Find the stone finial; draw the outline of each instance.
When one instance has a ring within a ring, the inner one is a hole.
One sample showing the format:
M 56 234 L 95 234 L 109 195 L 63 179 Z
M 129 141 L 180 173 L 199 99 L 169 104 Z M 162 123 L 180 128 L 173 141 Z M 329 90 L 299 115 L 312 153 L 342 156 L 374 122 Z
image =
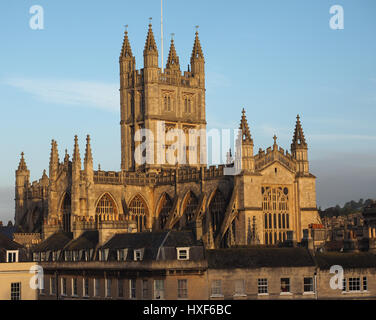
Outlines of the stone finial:
M 177 55 L 176 50 L 174 44 L 173 34 L 171 34 L 172 36 L 171 40 L 170 49 L 166 66 L 166 69 L 170 69 L 179 70 L 180 72 L 180 67 L 179 58 Z
M 149 27 L 147 36 L 144 49 L 144 55 L 148 54 L 149 52 L 153 53 L 157 53 L 157 47 L 152 29 L 152 25 L 151 22 L 152 18 L 149 18 Z
M 196 28 L 195 39 L 193 49 L 192 51 L 191 62 L 197 59 L 200 59 L 204 60 L 204 57 L 200 42 L 199 38 L 198 27 L 197 25 Z
M 299 113 L 296 118 L 297 119 L 295 129 L 292 143 L 291 148 L 292 150 L 298 146 L 308 147 L 305 139 L 303 130 L 301 125 Z
M 125 27 L 124 38 L 121 53 L 121 57 L 119 58 L 132 58 L 133 56 L 129 40 L 128 35 L 128 30 L 127 32 L 128 25 L 125 25 Z
M 24 157 L 24 152 L 21 152 L 21 157 L 18 168 L 19 171 L 27 171 L 27 167 Z

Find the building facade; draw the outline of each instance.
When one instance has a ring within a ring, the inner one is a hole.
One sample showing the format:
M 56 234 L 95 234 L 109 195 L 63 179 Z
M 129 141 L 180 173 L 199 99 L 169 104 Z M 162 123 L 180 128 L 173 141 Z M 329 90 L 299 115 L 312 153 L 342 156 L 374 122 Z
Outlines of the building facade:
M 16 174 L 15 223 L 22 233 L 41 232 L 43 240 L 58 232 L 72 232 L 74 240 L 87 231 L 99 231 L 99 243 L 104 243 L 117 233 L 136 232 L 160 232 L 168 230 L 193 230 L 197 238 L 202 240 L 206 248 L 231 247 L 237 245 L 262 244 L 274 245 L 287 240 L 301 241 L 304 231 L 310 224 L 321 223 L 317 211 L 315 178 L 309 171 L 308 147 L 298 115 L 290 152 L 278 146 L 276 135 L 272 146 L 255 153 L 253 140 L 244 109 L 241 116 L 235 160 L 224 165 L 206 167 L 206 151 L 205 59 L 197 31 L 188 69 L 182 74 L 173 39 L 166 66 L 163 72 L 158 64 L 158 51 L 150 23 L 144 50 L 144 68 L 137 70 L 126 30 L 119 61 L 120 65 L 121 171 L 110 171 L 94 170 L 90 139 L 88 135 L 83 162 L 77 136 L 75 138 L 72 158 L 66 151 L 64 158 L 60 160 L 57 142 L 52 140 L 48 177 L 46 171 L 38 182 L 29 183 L 30 175 L 23 153 Z M 239 168 L 237 175 L 227 174 L 226 169 Z M 143 129 L 157 139 L 151 140 L 141 134 Z M 185 142 L 176 148 L 177 140 Z M 180 151 L 184 157 L 176 156 Z M 147 147 L 142 150 L 143 142 Z M 192 131 L 196 134 L 192 140 Z M 143 162 L 136 159 L 148 159 Z

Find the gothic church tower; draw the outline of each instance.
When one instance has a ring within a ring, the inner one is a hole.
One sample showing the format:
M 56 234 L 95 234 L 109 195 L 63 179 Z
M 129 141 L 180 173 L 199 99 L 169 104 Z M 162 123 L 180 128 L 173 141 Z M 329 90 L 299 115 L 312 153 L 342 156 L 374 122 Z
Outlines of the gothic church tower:
M 167 63 L 163 73 L 158 64 L 158 50 L 150 22 L 144 49 L 144 69 L 136 70 L 135 61 L 128 38 L 128 31 L 125 32 L 120 59 L 120 71 L 121 127 L 121 168 L 126 171 L 147 170 L 158 170 L 186 166 L 206 166 L 206 145 L 205 82 L 204 57 L 197 31 L 196 33 L 191 58 L 191 66 L 182 74 L 180 70 L 179 58 L 176 52 L 174 41 L 172 38 Z M 148 129 L 152 134 L 154 140 L 146 136 L 147 149 L 143 153 L 140 145 L 145 141 L 145 137 L 136 134 L 139 129 Z M 172 151 L 179 135 L 171 134 L 173 129 L 179 129 L 183 136 L 179 136 L 185 143 L 180 150 Z M 135 156 L 148 158 L 146 164 L 135 160 Z M 189 140 L 189 135 L 192 129 L 196 131 L 196 136 Z M 175 159 L 180 151 L 184 158 Z M 170 153 L 174 154 L 175 158 L 168 157 Z M 193 147 L 193 142 L 197 143 L 197 147 Z M 202 136 L 197 134 L 201 130 Z

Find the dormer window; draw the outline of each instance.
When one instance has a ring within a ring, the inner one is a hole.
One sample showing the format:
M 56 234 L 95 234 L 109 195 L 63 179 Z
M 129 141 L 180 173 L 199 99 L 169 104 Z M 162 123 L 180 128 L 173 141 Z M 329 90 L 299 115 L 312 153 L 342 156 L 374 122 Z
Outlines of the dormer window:
M 107 261 L 108 257 L 109 249 L 101 249 L 99 252 L 99 260 L 102 261 Z
M 6 262 L 9 263 L 13 263 L 18 262 L 18 252 L 19 254 L 18 250 L 7 250 L 6 255 L 7 259 Z
M 138 249 L 134 250 L 134 261 L 142 261 L 143 259 L 143 251 L 145 250 L 141 249 Z
M 182 247 L 184 248 L 177 248 L 177 259 L 180 260 L 189 260 L 189 249 L 191 248 L 187 247 Z
M 127 257 L 127 249 L 120 249 L 118 250 L 117 251 L 117 260 L 120 261 L 125 261 Z
M 33 261 L 35 262 L 39 262 L 40 260 L 40 253 L 38 252 L 34 252 L 33 255 Z

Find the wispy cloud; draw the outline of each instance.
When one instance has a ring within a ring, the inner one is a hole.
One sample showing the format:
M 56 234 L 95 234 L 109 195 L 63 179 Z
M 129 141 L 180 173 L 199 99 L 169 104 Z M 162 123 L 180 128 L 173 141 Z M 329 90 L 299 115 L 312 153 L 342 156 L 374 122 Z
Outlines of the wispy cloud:
M 71 105 L 85 107 L 90 107 L 102 109 L 109 111 L 118 111 L 119 107 L 119 101 L 118 84 L 95 82 L 87 81 L 71 80 L 51 79 L 35 78 L 15 77 L 2 80 L 2 84 L 17 88 L 35 97 L 35 98 L 45 102 L 61 105 Z
M 347 134 L 310 134 L 309 137 L 313 140 L 321 140 L 319 141 L 326 140 L 367 140 L 372 141 L 376 140 L 376 136 L 370 135 L 365 135 Z

